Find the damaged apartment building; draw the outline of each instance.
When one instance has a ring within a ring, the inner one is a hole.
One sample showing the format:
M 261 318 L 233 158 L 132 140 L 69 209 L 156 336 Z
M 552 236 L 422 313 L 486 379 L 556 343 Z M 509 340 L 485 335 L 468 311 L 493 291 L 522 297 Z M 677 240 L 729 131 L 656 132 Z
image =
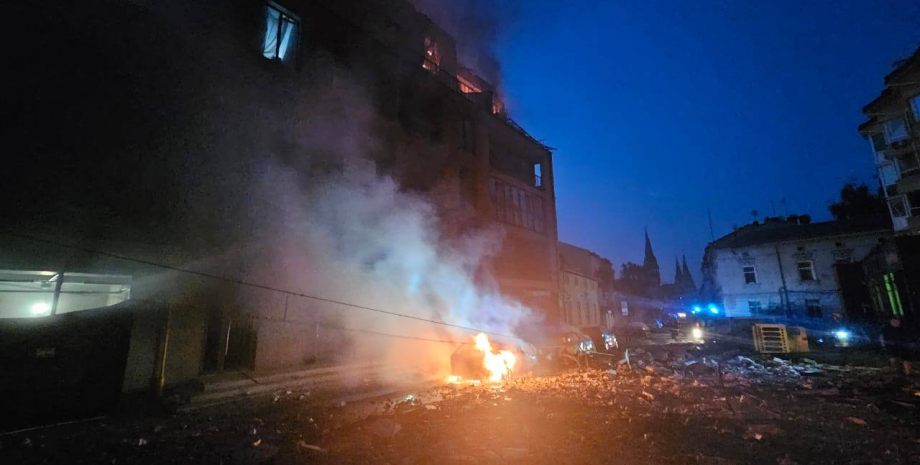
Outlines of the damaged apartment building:
M 16 0 L 2 6 L 5 27 L 18 37 L 32 37 L 28 50 L 18 49 L 8 61 L 11 69 L 30 70 L 18 80 L 12 106 L 17 115 L 10 147 L 20 155 L 1 180 L 8 185 L 42 187 L 12 190 L 6 224 L 17 224 L 19 237 L 4 236 L 0 268 L 18 280 L 0 289 L 0 310 L 5 321 L 44 320 L 46 325 L 66 325 L 70 316 L 99 307 L 95 304 L 77 304 L 69 290 L 82 286 L 113 293 L 86 302 L 114 302 L 136 316 L 122 347 L 131 353 L 122 388 L 127 392 L 180 384 L 225 369 L 267 370 L 295 366 L 324 357 L 335 335 L 319 326 L 293 327 L 285 322 L 294 307 L 308 319 L 312 303 L 294 301 L 262 289 L 241 309 L 239 294 L 251 291 L 118 258 L 122 256 L 184 269 L 191 265 L 220 275 L 245 276 L 245 270 L 211 267 L 210 258 L 229 245 L 228 234 L 256 241 L 234 220 L 249 196 L 245 184 L 265 169 L 251 160 L 252 152 L 269 153 L 306 172 L 331 170 L 338 152 L 357 145 L 370 154 L 378 174 L 392 176 L 404 190 L 433 194 L 447 235 L 461 236 L 471 228 L 501 229 L 502 247 L 476 274 L 492 280 L 503 293 L 551 319 L 558 318 L 558 257 L 552 152 L 508 117 L 490 69 L 482 59 L 477 73 L 459 61 L 455 39 L 407 1 L 251 0 L 45 2 L 37 13 L 33 3 Z M 367 141 L 336 132 L 354 119 L 367 120 Z M 300 160 L 298 150 L 306 139 L 332 160 Z M 189 191 L 212 202 L 205 208 L 192 205 L 178 192 Z M 30 302 L 3 292 L 18 286 L 34 290 Z M 23 19 L 37 14 L 46 31 L 36 36 Z M 182 298 L 183 308 L 161 309 L 165 296 Z M 334 111 L 315 103 L 325 99 L 339 102 Z M 321 128 L 305 135 L 301 123 Z M 59 298 L 69 303 L 51 312 Z
M 864 261 L 864 279 L 868 285 L 875 319 L 899 318 L 906 321 L 916 329 L 920 328 L 917 316 L 920 303 L 920 212 L 920 47 L 912 55 L 895 63 L 893 69 L 884 77 L 884 90 L 862 109 L 867 121 L 859 126 L 859 131 L 868 141 L 895 232 L 894 239 L 878 246 Z

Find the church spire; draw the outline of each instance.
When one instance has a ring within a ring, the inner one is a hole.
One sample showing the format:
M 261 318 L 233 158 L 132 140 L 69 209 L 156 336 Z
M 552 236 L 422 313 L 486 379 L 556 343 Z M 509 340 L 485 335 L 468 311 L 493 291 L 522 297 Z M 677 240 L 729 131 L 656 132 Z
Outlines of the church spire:
M 645 229 L 645 255 L 643 263 L 643 267 L 652 284 L 655 286 L 659 286 L 661 282 L 658 261 L 654 254 L 647 228 Z
M 675 271 L 674 284 L 679 286 L 683 284 L 684 276 L 683 278 L 681 267 L 679 260 L 675 256 Z
M 682 271 L 683 278 L 685 282 L 685 287 L 687 290 L 691 290 L 695 291 L 696 289 L 695 283 L 692 275 L 687 264 L 686 257 L 684 254 L 683 258 Z

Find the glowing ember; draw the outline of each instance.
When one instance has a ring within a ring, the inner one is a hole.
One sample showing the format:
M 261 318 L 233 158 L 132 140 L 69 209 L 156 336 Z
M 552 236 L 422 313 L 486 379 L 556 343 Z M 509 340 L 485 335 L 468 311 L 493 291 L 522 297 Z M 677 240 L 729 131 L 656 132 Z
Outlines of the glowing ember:
M 463 382 L 463 378 L 461 376 L 457 375 L 453 375 L 447 377 L 446 382 L 448 384 L 459 384 Z
M 511 352 L 506 350 L 502 350 L 497 353 L 493 352 L 489 339 L 483 332 L 474 337 L 476 344 L 476 348 L 484 354 L 484 367 L 490 372 L 489 381 L 494 382 L 500 382 L 512 372 L 516 362 L 516 356 Z

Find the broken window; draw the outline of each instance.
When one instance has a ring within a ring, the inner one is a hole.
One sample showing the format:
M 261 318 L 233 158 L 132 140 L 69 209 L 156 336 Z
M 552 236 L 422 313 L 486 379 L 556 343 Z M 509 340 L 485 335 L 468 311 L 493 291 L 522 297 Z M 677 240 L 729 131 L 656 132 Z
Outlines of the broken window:
M 801 281 L 815 281 L 816 279 L 815 275 L 812 261 L 799 261 L 797 264 L 798 273 Z
M 426 36 L 424 40 L 424 47 L 423 68 L 432 71 L 436 71 L 440 69 L 441 59 L 437 44 L 430 36 Z
M 496 220 L 531 230 L 540 233 L 544 233 L 544 215 L 542 199 L 530 194 L 519 188 L 504 183 L 494 178 L 490 180 L 490 192 L 492 197 L 494 216 Z
M 806 311 L 808 316 L 814 318 L 821 318 L 823 315 L 823 310 L 819 299 L 805 299 L 805 303 Z
M 888 163 L 879 167 L 879 176 L 887 196 L 894 192 L 892 188 L 899 178 L 898 168 L 892 163 Z
M 906 124 L 903 118 L 895 118 L 885 122 L 884 125 L 886 137 L 889 144 L 901 141 L 908 137 L 908 133 Z
M 889 200 L 889 207 L 891 212 L 891 216 L 895 218 L 902 218 L 907 216 L 907 209 L 904 201 L 904 197 L 896 197 Z
M 265 20 L 266 20 L 262 46 L 263 57 L 273 60 L 278 60 L 286 64 L 292 64 L 295 53 L 295 46 L 298 39 L 298 20 L 294 17 L 284 12 L 278 7 L 271 5 L 265 5 Z
M 460 91 L 465 94 L 478 93 L 483 92 L 478 87 L 467 80 L 460 76 L 457 76 Z
M 745 266 L 742 268 L 745 284 L 752 284 L 757 283 L 756 276 L 756 272 L 754 266 Z
M 920 191 L 914 191 L 907 194 L 907 206 L 909 210 L 911 216 L 920 216 Z
M 872 145 L 873 151 L 878 154 L 885 152 L 888 148 L 888 144 L 885 137 L 885 133 L 877 133 L 870 136 L 870 140 Z
M 897 159 L 900 176 L 904 178 L 920 174 L 920 164 L 915 153 L 911 152 Z

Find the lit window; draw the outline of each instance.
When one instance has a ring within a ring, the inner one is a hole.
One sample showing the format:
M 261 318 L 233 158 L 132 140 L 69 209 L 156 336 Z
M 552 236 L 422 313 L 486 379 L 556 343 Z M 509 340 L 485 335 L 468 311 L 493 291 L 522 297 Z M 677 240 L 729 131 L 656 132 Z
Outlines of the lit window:
M 293 17 L 272 6 L 265 6 L 266 27 L 264 32 L 263 45 L 263 56 L 268 59 L 277 60 L 287 63 L 292 62 L 297 38 L 298 20 Z
M 813 262 L 809 261 L 799 261 L 797 265 L 799 276 L 801 281 L 815 281 L 815 275 L 813 266 Z
M 889 200 L 889 207 L 891 212 L 891 216 L 895 218 L 901 218 L 907 216 L 907 209 L 903 197 L 896 197 Z
M 435 71 L 439 69 L 441 62 L 441 57 L 439 52 L 437 43 L 430 37 L 426 36 L 424 40 L 424 49 L 425 49 L 423 61 L 423 68 L 431 71 Z
M 889 144 L 903 140 L 908 137 L 907 127 L 904 120 L 901 118 L 895 118 L 885 122 L 884 126 L 887 140 Z
M 757 315 L 763 312 L 761 301 L 748 301 L 749 310 L 751 315 Z
M 911 100 L 911 104 L 914 115 L 914 119 L 917 121 L 920 121 L 920 95 L 916 95 Z
M 745 266 L 742 268 L 744 279 L 746 284 L 752 284 L 757 283 L 755 270 L 754 266 Z
M 823 310 L 820 303 L 819 299 L 805 299 L 805 305 L 808 316 L 814 318 L 819 318 L 823 316 Z

